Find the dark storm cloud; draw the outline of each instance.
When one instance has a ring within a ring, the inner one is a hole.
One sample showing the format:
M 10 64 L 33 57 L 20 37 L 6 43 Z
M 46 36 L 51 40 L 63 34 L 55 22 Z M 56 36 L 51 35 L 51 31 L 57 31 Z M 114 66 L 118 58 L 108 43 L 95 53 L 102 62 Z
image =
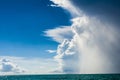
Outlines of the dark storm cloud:
M 108 52 L 105 52 L 110 54 L 109 57 L 113 63 L 112 63 L 114 67 L 113 68 L 113 72 L 120 72 L 119 66 L 120 68 L 120 61 L 119 63 L 120 57 L 119 59 L 120 55 L 120 38 L 119 36 L 120 32 L 119 28 L 120 30 L 120 0 L 72 0 L 73 4 L 80 8 L 80 9 L 84 11 L 84 13 L 85 13 L 90 16 L 94 16 L 99 18 L 102 21 L 104 21 L 111 25 L 112 25 L 112 27 L 119 29 L 115 31 L 116 35 L 115 38 L 116 42 L 108 44 L 109 46 L 108 45 L 108 50 L 104 50 L 106 51 Z M 103 47 L 103 45 L 101 45 L 101 48 L 107 49 Z
M 72 1 L 78 8 L 79 6 L 81 10 L 82 9 L 87 15 L 96 16 L 103 20 L 109 21 L 110 22 L 118 26 L 120 25 L 119 20 L 120 22 L 120 0 L 72 0 Z

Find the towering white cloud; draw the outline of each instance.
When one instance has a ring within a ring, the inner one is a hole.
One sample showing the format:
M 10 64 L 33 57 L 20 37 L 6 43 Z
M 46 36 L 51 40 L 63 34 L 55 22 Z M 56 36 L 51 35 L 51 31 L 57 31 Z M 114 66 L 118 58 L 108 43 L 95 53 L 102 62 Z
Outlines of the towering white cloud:
M 58 70 L 60 70 L 60 72 L 65 73 L 79 73 L 79 66 L 80 68 L 79 63 L 80 59 L 79 61 L 79 55 L 77 51 L 77 46 L 75 45 L 77 45 L 74 41 L 70 41 L 65 39 L 58 47 L 57 50 L 57 55 L 54 57 L 57 62 L 58 60 L 59 66 Z
M 56 61 L 58 61 L 59 65 L 58 71 L 65 73 L 116 73 L 120 72 L 120 68 L 119 70 L 120 64 L 118 55 L 119 56 L 120 56 L 119 51 L 119 45 L 118 45 L 120 38 L 118 35 L 119 33 L 120 32 L 116 30 L 114 26 L 109 23 L 109 24 L 105 22 L 100 21 L 99 19 L 95 17 L 91 17 L 81 13 L 82 11 L 74 6 L 69 0 L 51 0 L 54 4 L 63 8 L 67 10 L 73 15 L 74 15 L 73 19 L 71 19 L 73 23 L 72 24 L 70 27 L 71 27 L 71 31 L 73 32 L 72 38 L 71 39 L 67 39 L 63 37 L 61 41 L 58 41 L 56 36 L 49 36 L 52 37 L 57 41 L 60 42 L 60 46 L 59 44 L 57 50 L 57 54 L 55 57 Z M 62 31 L 60 32 L 57 30 L 59 33 L 61 37 L 65 35 L 66 34 L 60 34 Z M 49 31 L 50 30 L 46 31 L 49 32 Z M 50 33 L 46 34 L 49 35 L 49 34 Z M 55 30 L 57 29 L 52 29 Z

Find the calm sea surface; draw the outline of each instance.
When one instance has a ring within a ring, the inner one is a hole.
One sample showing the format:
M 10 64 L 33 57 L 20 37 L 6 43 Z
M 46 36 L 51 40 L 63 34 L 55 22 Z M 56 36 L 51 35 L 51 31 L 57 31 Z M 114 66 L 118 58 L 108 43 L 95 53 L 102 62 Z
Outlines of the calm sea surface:
M 120 74 L 65 74 L 63 75 L 22 75 L 8 76 L 0 76 L 0 80 L 120 80 Z

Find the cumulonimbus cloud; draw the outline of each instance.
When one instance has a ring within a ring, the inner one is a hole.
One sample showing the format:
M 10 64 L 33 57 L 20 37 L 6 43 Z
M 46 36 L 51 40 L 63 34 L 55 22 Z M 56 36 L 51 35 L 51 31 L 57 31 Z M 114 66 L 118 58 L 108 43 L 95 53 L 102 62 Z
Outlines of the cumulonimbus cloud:
M 64 73 L 88 73 L 119 73 L 120 71 L 119 66 L 120 68 L 120 58 L 119 60 L 120 53 L 119 55 L 120 49 L 118 43 L 119 45 L 120 41 L 119 32 L 114 26 L 109 23 L 103 22 L 97 18 L 92 16 L 88 16 L 81 10 L 77 8 L 68 0 L 51 0 L 54 4 L 59 6 L 67 10 L 72 14 L 70 15 L 75 15 L 72 20 L 71 30 L 73 33 L 72 37 L 71 39 L 67 39 L 64 37 L 63 36 L 62 41 L 58 41 L 60 43 L 58 46 L 57 51 L 57 55 L 55 56 L 55 60 L 59 63 L 59 67 L 58 70 Z M 50 36 L 51 37 L 57 41 L 57 37 L 55 36 Z M 58 35 L 61 36 L 61 37 L 66 34 L 61 34 L 63 35 Z M 57 29 L 52 29 L 53 31 Z M 59 32 L 59 29 L 58 31 L 55 32 Z M 47 31 L 48 33 L 49 31 L 49 30 Z M 47 35 L 49 36 L 49 33 Z

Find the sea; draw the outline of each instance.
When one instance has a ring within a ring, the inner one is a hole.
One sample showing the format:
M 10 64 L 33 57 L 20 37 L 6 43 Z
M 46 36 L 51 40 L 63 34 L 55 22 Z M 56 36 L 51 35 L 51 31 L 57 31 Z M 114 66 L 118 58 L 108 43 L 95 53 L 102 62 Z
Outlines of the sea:
M 49 74 L 51 75 L 10 75 L 6 76 L 8 75 L 0 76 L 0 80 L 120 80 L 120 74 L 63 74 L 57 75 L 59 74 L 53 74 L 55 75 Z

